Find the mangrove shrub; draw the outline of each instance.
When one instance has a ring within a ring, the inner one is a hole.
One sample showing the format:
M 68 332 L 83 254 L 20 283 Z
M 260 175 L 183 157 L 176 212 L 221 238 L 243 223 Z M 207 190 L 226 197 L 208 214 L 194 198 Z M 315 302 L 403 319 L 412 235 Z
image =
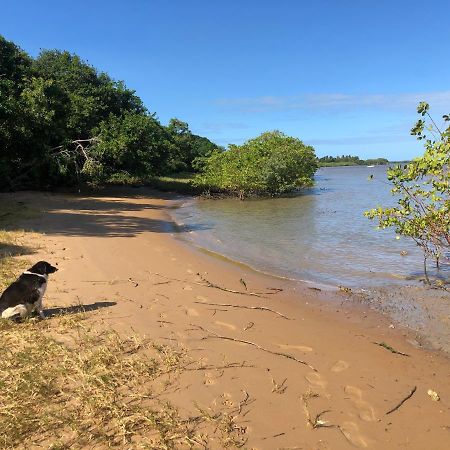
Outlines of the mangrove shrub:
M 445 252 L 450 250 L 450 127 L 448 123 L 450 119 L 448 115 L 442 116 L 447 124 L 443 131 L 436 125 L 429 113 L 429 105 L 423 101 L 418 107 L 418 113 L 429 120 L 430 124 L 424 119 L 420 119 L 410 132 L 424 143 L 425 150 L 423 155 L 413 160 L 409 164 L 392 167 L 387 171 L 387 177 L 392 185 L 391 193 L 398 198 L 396 206 L 384 208 L 380 206 L 364 213 L 371 219 L 377 219 L 380 228 L 394 227 L 398 234 L 410 237 L 423 250 L 425 259 L 425 275 L 426 273 L 426 260 L 431 257 L 438 263 Z M 432 137 L 427 136 L 425 130 L 429 130 Z
M 305 144 L 299 139 L 287 136 L 279 131 L 266 132 L 242 145 L 230 145 L 228 150 L 224 152 L 215 152 L 204 161 L 202 171 L 193 182 L 207 191 L 224 193 L 241 197 L 264 195 L 280 195 L 312 184 L 314 174 L 317 169 L 317 162 L 314 148 Z

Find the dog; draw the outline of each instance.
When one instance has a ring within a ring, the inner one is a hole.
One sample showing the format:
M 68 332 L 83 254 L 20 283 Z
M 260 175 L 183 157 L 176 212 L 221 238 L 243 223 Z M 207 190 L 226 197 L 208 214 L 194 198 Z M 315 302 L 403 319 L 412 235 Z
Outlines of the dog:
M 55 273 L 58 269 L 45 261 L 40 261 L 28 270 L 22 273 L 19 278 L 8 287 L 3 293 L 0 298 L 0 313 L 2 318 L 7 318 L 15 320 L 27 319 L 35 310 L 41 319 L 46 319 L 43 310 L 42 302 L 47 286 L 48 278 L 49 274 Z

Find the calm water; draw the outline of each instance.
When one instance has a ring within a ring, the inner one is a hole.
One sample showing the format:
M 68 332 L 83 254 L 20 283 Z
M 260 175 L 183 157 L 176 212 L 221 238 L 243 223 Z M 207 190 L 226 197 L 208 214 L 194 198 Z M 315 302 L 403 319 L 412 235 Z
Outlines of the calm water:
M 394 230 L 375 230 L 375 223 L 362 216 L 364 211 L 378 205 L 392 205 L 394 201 L 385 182 L 386 166 L 370 167 L 347 167 L 321 168 L 316 175 L 316 186 L 303 194 L 290 198 L 240 201 L 235 199 L 215 200 L 195 200 L 185 204 L 175 212 L 175 219 L 190 230 L 189 238 L 196 245 L 219 253 L 263 271 L 298 279 L 336 285 L 367 287 L 409 282 L 422 274 L 422 262 L 421 251 L 410 240 L 403 238 L 396 240 Z M 375 181 L 369 181 L 367 177 L 374 173 Z M 407 256 L 401 256 L 401 251 L 407 251 Z

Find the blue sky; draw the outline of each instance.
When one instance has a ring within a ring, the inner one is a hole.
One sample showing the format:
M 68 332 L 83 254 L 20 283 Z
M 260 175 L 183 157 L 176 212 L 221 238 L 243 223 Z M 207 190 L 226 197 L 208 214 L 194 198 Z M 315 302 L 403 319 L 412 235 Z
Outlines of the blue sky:
M 200 0 L 64 1 L 0 0 L 0 33 L 34 56 L 43 48 L 65 49 L 78 54 L 93 65 L 136 90 L 147 106 L 164 123 L 174 116 L 188 122 L 193 132 L 206 136 L 219 144 L 240 143 L 266 130 L 277 129 L 313 145 L 318 155 L 356 154 L 362 157 L 384 156 L 392 160 L 408 158 L 421 154 L 421 147 L 408 133 L 416 118 L 415 108 L 418 101 L 428 100 L 436 118 L 450 111 L 450 1 L 440 1 L 296 0 Z

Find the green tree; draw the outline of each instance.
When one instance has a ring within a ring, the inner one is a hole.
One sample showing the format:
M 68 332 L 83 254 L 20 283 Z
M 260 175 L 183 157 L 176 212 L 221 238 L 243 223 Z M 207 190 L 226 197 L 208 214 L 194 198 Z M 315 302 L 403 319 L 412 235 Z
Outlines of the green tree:
M 172 137 L 173 144 L 169 157 L 168 164 L 172 172 L 187 171 L 197 171 L 201 168 L 205 158 L 211 155 L 213 151 L 219 151 L 222 149 L 205 137 L 198 136 L 192 133 L 187 123 L 176 118 L 172 118 L 167 127 L 169 132 Z
M 13 43 L 0 36 L 0 189 L 11 189 L 27 187 L 42 188 L 58 185 L 71 185 L 85 181 L 100 182 L 126 176 L 145 178 L 182 170 L 194 170 L 194 159 L 206 156 L 218 147 L 207 139 L 191 133 L 187 123 L 174 118 L 166 128 L 144 106 L 140 98 L 121 81 L 116 81 L 68 51 L 44 50 L 34 60 Z
M 228 150 L 224 152 L 215 152 L 206 160 L 203 171 L 195 178 L 195 184 L 206 190 L 222 192 L 237 195 L 241 198 L 251 195 L 279 195 L 312 184 L 314 174 L 317 169 L 317 162 L 313 147 L 305 145 L 299 139 L 287 136 L 279 131 L 273 131 L 264 133 L 240 146 L 230 145 Z
M 132 90 L 126 89 L 124 83 L 113 81 L 107 74 L 99 72 L 93 67 L 85 62 L 81 58 L 66 51 L 43 50 L 33 63 L 33 68 L 36 74 L 47 81 L 52 80 L 66 95 L 65 133 L 68 140 L 91 138 L 92 129 L 112 114 L 119 116 L 125 111 L 140 114 L 146 111 L 141 101 Z
M 168 149 L 171 145 L 170 137 L 164 127 L 151 115 L 125 112 L 121 117 L 110 115 L 108 119 L 102 122 L 93 132 L 99 142 L 92 147 L 91 156 L 92 163 L 83 171 L 90 176 L 94 174 L 101 179 L 107 179 L 115 173 L 121 173 L 138 176 L 151 176 L 160 174 L 164 172 Z
M 19 47 L 0 36 L 0 187 L 10 184 L 17 175 L 15 168 L 21 164 L 25 155 L 25 149 L 29 147 L 32 142 L 32 137 L 29 128 L 31 119 L 21 95 L 23 89 L 31 75 L 32 60 Z
M 380 206 L 364 213 L 369 219 L 377 219 L 380 228 L 394 227 L 397 233 L 412 238 L 424 253 L 424 267 L 427 280 L 429 282 L 426 268 L 427 258 L 433 258 L 439 266 L 439 260 L 445 251 L 450 250 L 450 125 L 442 130 L 438 127 L 429 113 L 429 105 L 423 101 L 418 107 L 418 112 L 422 117 L 411 130 L 411 134 L 417 136 L 417 139 L 423 141 L 425 150 L 423 155 L 413 160 L 409 164 L 390 168 L 387 172 L 387 177 L 392 186 L 391 192 L 398 198 L 397 206 L 385 208 Z M 445 122 L 449 122 L 449 115 L 443 115 Z M 432 134 L 429 138 L 426 129 Z

